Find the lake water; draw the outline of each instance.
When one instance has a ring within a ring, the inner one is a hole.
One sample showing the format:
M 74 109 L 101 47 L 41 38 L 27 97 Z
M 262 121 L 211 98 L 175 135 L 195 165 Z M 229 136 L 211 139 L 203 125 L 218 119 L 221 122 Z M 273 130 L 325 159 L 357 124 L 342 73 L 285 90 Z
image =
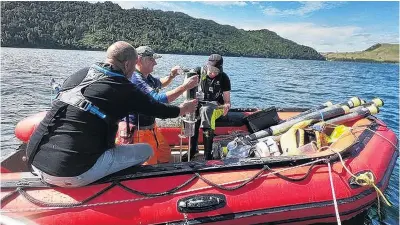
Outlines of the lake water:
M 224 71 L 230 76 L 232 87 L 231 97 L 233 107 L 259 107 L 264 108 L 269 106 L 290 107 L 310 107 L 318 105 L 329 100 L 335 103 L 343 102 L 353 96 L 358 96 L 367 101 L 377 96 L 384 100 L 385 104 L 378 116 L 399 135 L 399 64 L 385 64 L 296 60 L 224 57 Z M 49 82 L 51 77 L 60 82 L 74 72 L 95 62 L 104 60 L 105 52 L 64 50 L 7 48 L 1 48 L 1 157 L 11 154 L 21 143 L 14 137 L 14 127 L 19 121 L 28 116 L 49 108 L 51 95 Z M 192 68 L 204 64 L 208 57 L 204 56 L 174 55 L 164 54 L 163 58 L 159 59 L 154 76 L 165 76 L 173 65 L 180 65 L 185 68 Z M 399 224 L 399 167 L 397 162 L 396 167 L 392 175 L 389 186 L 385 193 L 392 203 L 392 207 L 383 207 L 382 213 L 384 217 L 383 224 Z M 376 213 L 376 206 L 369 210 L 369 218 L 364 224 L 379 224 Z M 171 87 L 175 87 L 183 81 L 183 77 L 177 77 Z

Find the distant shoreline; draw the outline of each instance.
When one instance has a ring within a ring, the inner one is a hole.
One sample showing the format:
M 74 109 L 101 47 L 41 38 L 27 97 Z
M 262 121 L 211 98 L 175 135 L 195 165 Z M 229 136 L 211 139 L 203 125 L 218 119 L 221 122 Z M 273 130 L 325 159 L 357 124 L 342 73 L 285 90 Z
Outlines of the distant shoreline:
M 356 59 L 340 58 L 336 58 L 332 59 L 334 58 L 328 59 L 327 57 L 326 61 L 334 61 L 351 62 L 356 62 L 373 63 L 384 63 L 399 64 L 399 61 L 389 61 L 391 60 L 385 61 L 379 61 L 371 59 Z
M 305 60 L 326 61 L 330 61 L 353 62 L 376 63 L 384 63 L 399 64 L 399 61 L 385 60 L 379 60 L 363 58 L 341 58 L 336 55 L 351 54 L 357 54 L 357 52 L 353 53 L 334 53 L 330 52 L 328 53 L 320 52 L 320 54 L 324 56 L 326 60 L 306 59 L 292 59 L 295 60 Z M 91 49 L 68 48 L 62 48 L 40 47 L 30 47 L 22 46 L 24 47 L 16 46 L 0 46 L 0 48 L 19 48 L 24 49 L 22 48 L 31 49 L 42 49 L 58 50 L 89 51 L 100 52 L 104 52 L 107 50 Z M 289 58 L 272 58 L 253 56 L 241 56 L 225 55 L 223 56 L 230 57 L 238 58 L 243 57 L 247 58 L 274 59 L 291 59 Z M 209 55 L 201 54 L 197 54 L 179 53 L 173 52 L 175 53 L 165 52 L 157 52 L 160 54 L 169 54 L 184 55 L 203 56 L 207 56 Z
M 84 49 L 74 48 L 60 48 L 40 47 L 29 47 L 23 46 L 25 47 L 15 46 L 0 46 L 0 48 L 10 48 L 29 49 L 42 49 L 47 50 L 45 49 L 56 50 L 64 50 L 85 51 L 104 52 L 107 50 Z M 238 56 L 232 55 L 226 54 L 228 55 L 223 55 L 224 57 L 245 58 L 250 58 L 269 59 L 292 59 L 290 58 L 273 58 L 254 56 Z M 159 51 L 158 54 L 166 54 L 185 55 L 200 56 L 204 56 L 208 57 L 210 55 L 202 54 L 194 54 L 170 52 L 165 52 Z M 311 59 L 300 59 L 294 58 L 291 60 L 304 60 L 308 61 L 312 60 L 319 61 L 325 61 L 327 60 Z
M 342 61 L 361 62 L 384 63 L 399 63 L 399 44 L 378 43 L 374 45 L 363 51 L 353 52 L 346 52 L 336 53 L 332 52 L 320 53 L 322 55 L 326 58 L 327 61 Z

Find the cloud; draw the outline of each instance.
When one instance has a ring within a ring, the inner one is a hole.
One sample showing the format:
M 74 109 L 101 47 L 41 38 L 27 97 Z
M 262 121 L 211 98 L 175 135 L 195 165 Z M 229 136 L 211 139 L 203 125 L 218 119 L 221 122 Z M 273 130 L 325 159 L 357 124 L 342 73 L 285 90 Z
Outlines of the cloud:
M 313 48 L 320 52 L 334 52 L 359 51 L 364 50 L 372 45 L 380 42 L 383 43 L 394 43 L 398 42 L 399 35 L 395 33 L 368 33 L 363 28 L 356 26 L 323 26 L 312 23 L 276 23 L 274 24 L 269 24 L 262 27 L 258 26 L 256 27 L 246 27 L 245 30 L 263 29 L 267 29 L 275 32 L 282 37 L 293 41 L 299 44 L 312 47 Z
M 263 13 L 269 16 L 305 16 L 314 12 L 317 11 L 324 9 L 328 9 L 336 7 L 343 3 L 337 2 L 298 2 L 302 5 L 299 8 L 295 9 L 289 9 L 281 10 L 277 8 L 271 7 L 267 7 L 263 9 Z

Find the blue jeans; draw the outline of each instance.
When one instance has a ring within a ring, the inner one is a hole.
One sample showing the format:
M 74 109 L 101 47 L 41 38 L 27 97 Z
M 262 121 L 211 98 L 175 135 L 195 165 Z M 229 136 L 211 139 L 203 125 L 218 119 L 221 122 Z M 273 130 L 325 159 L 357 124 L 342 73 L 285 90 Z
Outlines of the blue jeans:
M 34 171 L 41 177 L 44 182 L 54 185 L 62 187 L 79 187 L 87 185 L 106 176 L 132 166 L 143 164 L 146 161 L 153 155 L 153 150 L 149 144 L 141 143 L 136 144 L 115 146 L 117 147 L 108 150 L 101 155 L 93 166 L 92 168 L 80 175 L 73 177 L 58 177 L 49 175 L 32 166 Z

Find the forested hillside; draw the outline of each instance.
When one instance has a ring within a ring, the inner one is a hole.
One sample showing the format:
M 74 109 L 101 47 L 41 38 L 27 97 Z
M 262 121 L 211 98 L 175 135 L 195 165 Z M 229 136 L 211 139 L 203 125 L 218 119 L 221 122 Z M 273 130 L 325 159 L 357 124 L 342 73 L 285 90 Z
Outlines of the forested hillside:
M 175 12 L 164 12 L 160 10 L 136 9 L 124 10 L 119 5 L 109 2 L 98 3 L 80 2 L 3 2 L 1 4 L 1 46 L 14 47 L 52 48 L 71 49 L 104 50 L 110 44 L 118 40 L 125 40 L 135 46 L 144 45 L 149 45 L 159 52 L 164 53 L 190 54 L 207 55 L 211 53 L 219 53 L 226 56 L 240 56 L 278 58 L 309 59 L 324 60 L 323 56 L 313 49 L 283 38 L 270 30 L 247 31 L 230 26 L 217 24 L 213 21 L 193 18 L 183 13 Z

